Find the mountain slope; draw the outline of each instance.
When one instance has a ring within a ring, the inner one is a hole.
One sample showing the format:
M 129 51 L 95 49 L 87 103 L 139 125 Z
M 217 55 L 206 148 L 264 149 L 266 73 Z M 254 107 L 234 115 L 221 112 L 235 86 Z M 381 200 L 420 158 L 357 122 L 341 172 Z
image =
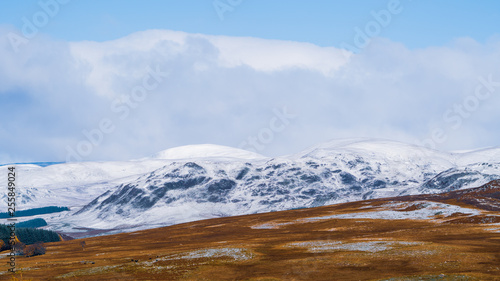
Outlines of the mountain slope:
M 205 220 L 166 227 L 84 239 L 86 247 L 82 250 L 81 239 L 47 244 L 46 255 L 27 258 L 18 256 L 17 261 L 24 268 L 23 277 L 41 280 L 277 280 L 500 280 L 500 215 L 498 211 L 489 211 L 488 206 L 475 204 L 463 205 L 463 201 L 472 198 L 478 202 L 485 198 L 500 200 L 500 182 L 496 181 L 478 188 L 441 194 L 411 196 L 353 202 L 321 207 Z M 7 273 L 8 264 L 1 263 L 0 272 Z M 453 203 L 452 198 L 461 201 Z M 0 273 L 0 279 L 6 276 Z
M 271 159 L 261 158 L 246 158 L 208 157 L 173 160 L 161 168 L 115 187 L 96 198 L 72 216 L 63 219 L 60 223 L 97 228 L 144 228 L 179 223 L 208 218 L 321 206 L 336 203 L 413 194 L 439 193 L 478 186 L 500 177 L 500 162 L 484 158 L 485 152 L 481 151 L 479 157 L 472 152 L 463 154 L 444 153 L 416 146 L 384 141 L 356 141 L 324 143 L 295 155 Z M 485 162 L 468 163 L 481 159 Z M 497 150 L 493 149 L 489 155 L 493 155 Z

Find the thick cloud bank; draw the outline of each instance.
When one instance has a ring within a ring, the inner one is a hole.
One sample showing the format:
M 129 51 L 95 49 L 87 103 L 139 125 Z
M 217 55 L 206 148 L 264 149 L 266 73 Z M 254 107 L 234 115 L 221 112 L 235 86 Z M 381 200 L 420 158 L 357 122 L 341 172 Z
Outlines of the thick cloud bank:
M 42 34 L 13 48 L 11 42 L 16 30 L 2 26 L 0 35 L 0 162 L 64 160 L 105 160 L 139 158 L 167 148 L 189 144 L 210 143 L 238 147 L 271 156 L 296 152 L 306 147 L 332 138 L 359 137 L 384 138 L 423 144 L 441 149 L 463 149 L 498 145 L 500 134 L 497 123 L 500 118 L 500 40 L 493 38 L 485 45 L 466 38 L 458 39 L 446 46 L 412 50 L 398 43 L 376 38 L 357 55 L 332 47 L 327 48 L 305 43 L 249 38 L 236 38 L 157 30 L 139 32 L 117 40 L 105 42 L 63 42 L 47 38 Z

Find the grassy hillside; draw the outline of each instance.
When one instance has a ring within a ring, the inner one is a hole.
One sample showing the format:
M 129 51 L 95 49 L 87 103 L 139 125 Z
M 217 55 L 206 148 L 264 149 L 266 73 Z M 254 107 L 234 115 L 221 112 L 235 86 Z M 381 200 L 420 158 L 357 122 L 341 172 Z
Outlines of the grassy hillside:
M 500 186 L 497 181 L 489 185 L 467 193 L 450 193 L 440 196 L 393 198 L 382 200 L 373 200 L 306 209 L 207 220 L 130 233 L 84 239 L 85 247 L 81 245 L 82 239 L 47 244 L 47 254 L 29 258 L 18 257 L 18 266 L 24 269 L 24 277 L 36 280 L 314 280 L 500 280 L 500 215 L 492 206 L 499 203 Z M 0 270 L 5 273 L 8 267 L 1 262 Z M 9 276 L 3 273 L 0 277 L 7 281 Z

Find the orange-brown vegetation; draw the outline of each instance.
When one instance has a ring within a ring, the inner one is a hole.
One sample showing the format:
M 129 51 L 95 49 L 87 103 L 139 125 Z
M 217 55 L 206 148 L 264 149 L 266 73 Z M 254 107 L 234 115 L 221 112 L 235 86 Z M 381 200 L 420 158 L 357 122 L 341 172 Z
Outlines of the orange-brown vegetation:
M 495 206 L 500 189 L 497 181 L 480 189 L 436 195 L 395 198 L 348 203 L 322 207 L 206 220 L 129 233 L 89 238 L 85 238 L 85 249 L 82 249 L 81 239 L 51 243 L 47 243 L 47 253 L 41 256 L 17 258 L 18 270 L 22 269 L 24 277 L 36 280 L 307 280 L 500 280 L 500 225 L 492 223 L 485 218 L 498 218 L 499 213 Z M 393 212 L 409 212 L 426 208 L 421 203 L 426 201 L 443 202 L 473 209 L 480 213 L 472 215 L 459 212 L 448 215 L 438 214 L 427 219 L 402 219 L 336 218 L 332 215 L 372 212 L 391 209 L 394 202 L 404 203 Z M 8 267 L 3 262 L 0 270 L 7 272 Z M 7 280 L 12 277 L 4 273 L 0 278 Z M 491 202 L 492 206 L 486 206 L 486 202 Z

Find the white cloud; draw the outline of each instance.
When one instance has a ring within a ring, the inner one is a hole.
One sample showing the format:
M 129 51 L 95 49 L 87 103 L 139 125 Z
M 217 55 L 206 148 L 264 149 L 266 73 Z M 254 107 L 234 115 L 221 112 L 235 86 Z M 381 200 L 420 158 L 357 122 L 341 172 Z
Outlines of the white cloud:
M 458 129 L 452 128 L 453 123 L 443 119 L 443 114 L 457 104 L 463 104 L 479 84 L 478 77 L 492 77 L 493 81 L 500 81 L 500 71 L 497 64 L 500 59 L 500 40 L 493 38 L 483 45 L 465 37 L 446 45 L 411 51 L 401 44 L 377 38 L 359 54 L 344 57 L 342 50 L 303 43 L 252 38 L 237 38 L 158 30 L 139 32 L 117 40 L 105 42 L 62 42 L 39 36 L 22 46 L 19 53 L 14 53 L 7 39 L 8 28 L 0 28 L 0 147 L 1 161 L 46 160 L 65 160 L 67 146 L 73 147 L 86 138 L 82 132 L 97 129 L 103 118 L 110 119 L 115 127 L 114 133 L 106 134 L 86 159 L 124 159 L 145 156 L 170 147 L 198 143 L 211 143 L 236 146 L 268 127 L 274 115 L 273 109 L 285 106 L 297 116 L 282 131 L 274 132 L 274 138 L 259 153 L 270 155 L 292 153 L 318 142 L 337 137 L 379 137 L 413 142 L 430 137 L 436 128 L 446 131 L 449 139 L 437 146 L 444 149 L 462 149 L 495 145 L 499 135 L 492 120 L 499 120 L 500 87 L 486 100 L 481 100 L 476 109 L 467 113 Z M 148 91 L 144 101 L 127 104 L 127 99 L 138 86 L 143 86 L 145 77 L 158 70 L 168 74 L 157 86 Z M 129 111 L 116 110 L 116 106 L 123 106 Z M 121 96 L 123 104 L 115 104 Z
M 117 40 L 102 43 L 92 42 L 75 42 L 70 44 L 71 53 L 80 64 L 92 66 L 92 70 L 87 78 L 89 84 L 93 86 L 95 91 L 105 96 L 109 96 L 113 91 L 112 81 L 108 80 L 110 76 L 117 76 L 130 75 L 140 79 L 144 74 L 140 70 L 145 67 L 134 68 L 130 63 L 135 62 L 138 67 L 151 62 L 152 56 L 161 55 L 164 59 L 189 53 L 193 55 L 200 51 L 204 52 L 203 47 L 212 48 L 215 67 L 232 68 L 242 66 L 250 67 L 256 71 L 269 72 L 300 68 L 318 71 L 326 75 L 330 75 L 346 63 L 348 59 L 341 50 L 331 47 L 319 47 L 313 44 L 244 37 L 213 36 L 200 34 L 189 34 L 184 32 L 161 30 L 152 30 L 132 34 Z M 208 70 L 208 64 L 201 62 L 196 62 L 194 68 L 198 71 Z

